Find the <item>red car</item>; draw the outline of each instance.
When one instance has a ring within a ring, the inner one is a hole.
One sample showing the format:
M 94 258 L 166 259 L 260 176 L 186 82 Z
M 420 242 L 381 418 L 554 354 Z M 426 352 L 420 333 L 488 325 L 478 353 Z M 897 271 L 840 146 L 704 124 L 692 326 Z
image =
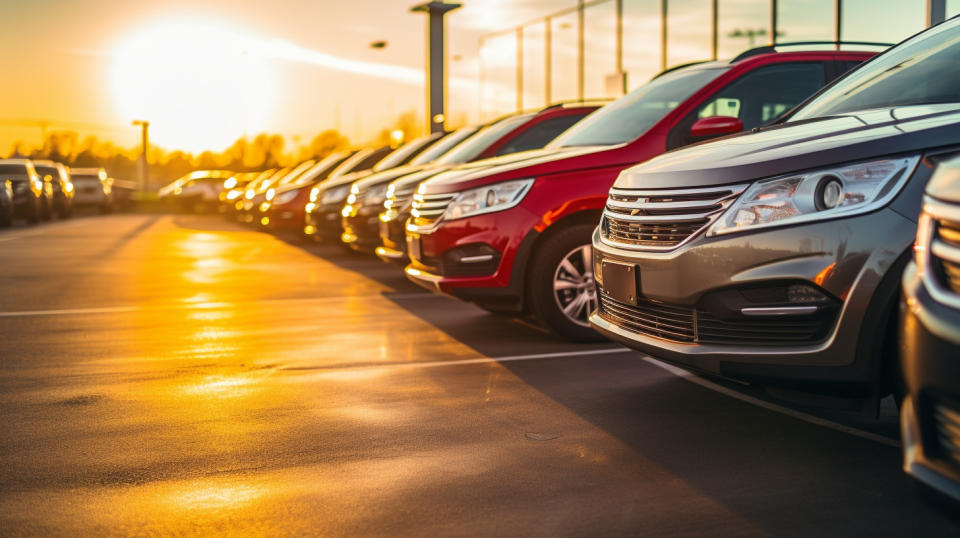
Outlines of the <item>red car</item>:
M 439 173 L 465 163 L 541 148 L 584 117 L 598 108 L 601 103 L 573 102 L 550 106 L 537 111 L 510 115 L 490 123 L 430 163 L 418 168 L 397 169 L 395 173 L 374 175 L 355 182 L 352 188 L 353 192 L 342 210 L 343 242 L 360 251 L 375 251 L 382 259 L 390 261 L 406 258 L 402 250 L 405 220 L 409 215 L 408 203 L 417 184 Z M 384 212 L 384 202 L 389 200 L 388 211 Z M 386 244 L 381 244 L 383 234 Z M 401 197 L 406 199 L 398 205 Z
M 410 263 L 406 268 L 407 277 L 424 287 L 472 302 L 492 312 L 530 313 L 555 334 L 574 340 L 598 340 L 587 319 L 597 302 L 592 270 L 591 233 L 599 221 L 611 187 L 621 170 L 672 149 L 753 128 L 773 121 L 870 56 L 870 52 L 836 51 L 780 51 L 766 46 L 746 52 L 731 61 L 702 62 L 665 71 L 636 90 L 585 118 L 541 151 L 471 173 L 453 169 L 419 185 L 405 232 Z M 677 232 L 665 227 L 663 235 Z

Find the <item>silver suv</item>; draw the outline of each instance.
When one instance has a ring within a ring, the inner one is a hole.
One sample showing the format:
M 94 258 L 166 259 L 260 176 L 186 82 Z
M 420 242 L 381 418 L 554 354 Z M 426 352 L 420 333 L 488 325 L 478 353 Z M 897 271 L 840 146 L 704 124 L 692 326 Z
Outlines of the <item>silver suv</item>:
M 878 400 L 895 387 L 897 340 L 896 320 L 900 277 L 910 257 L 923 190 L 936 163 L 960 152 L 960 19 L 955 18 L 915 36 L 870 61 L 802 105 L 777 124 L 754 132 L 672 152 L 623 172 L 611 190 L 601 223 L 593 235 L 594 266 L 601 306 L 590 318 L 592 325 L 606 336 L 690 370 L 763 386 L 770 393 L 793 402 L 859 411 L 875 410 Z

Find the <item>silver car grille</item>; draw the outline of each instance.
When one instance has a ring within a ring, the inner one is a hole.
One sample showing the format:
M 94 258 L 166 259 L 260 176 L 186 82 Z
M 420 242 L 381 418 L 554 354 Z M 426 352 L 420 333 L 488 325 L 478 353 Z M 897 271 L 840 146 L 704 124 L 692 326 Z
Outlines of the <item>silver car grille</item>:
M 668 250 L 678 247 L 711 224 L 745 189 L 747 185 L 691 189 L 659 190 L 611 189 L 601 223 L 601 240 L 613 246 L 637 250 Z
M 946 405 L 940 404 L 934 405 L 934 418 L 936 425 L 938 445 L 940 449 L 940 456 L 949 461 L 956 465 L 960 465 L 960 412 Z
M 417 227 L 431 224 L 435 222 L 440 218 L 458 193 L 430 194 L 425 194 L 417 193 L 413 195 L 413 200 L 411 214 Z
M 387 213 L 392 218 L 405 210 L 410 203 L 414 193 L 414 189 L 407 189 L 403 190 L 397 190 L 393 191 L 393 194 L 384 201 L 384 207 Z

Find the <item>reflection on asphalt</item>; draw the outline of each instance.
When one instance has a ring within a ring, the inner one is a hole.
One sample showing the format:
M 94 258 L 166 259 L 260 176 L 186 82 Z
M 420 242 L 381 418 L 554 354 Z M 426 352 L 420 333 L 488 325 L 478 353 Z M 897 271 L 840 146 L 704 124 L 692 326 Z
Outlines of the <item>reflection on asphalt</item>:
M 3 534 L 148 534 L 227 533 L 251 535 L 694 535 L 761 536 L 954 534 L 959 530 L 917 501 L 900 473 L 897 450 L 778 414 L 691 384 L 609 344 L 582 346 L 556 341 L 528 324 L 487 314 L 471 306 L 425 293 L 406 282 L 398 268 L 333 247 L 295 245 L 206 216 L 112 216 L 85 219 L 0 234 L 0 335 L 0 409 L 6 428 L 0 439 L 0 528 Z

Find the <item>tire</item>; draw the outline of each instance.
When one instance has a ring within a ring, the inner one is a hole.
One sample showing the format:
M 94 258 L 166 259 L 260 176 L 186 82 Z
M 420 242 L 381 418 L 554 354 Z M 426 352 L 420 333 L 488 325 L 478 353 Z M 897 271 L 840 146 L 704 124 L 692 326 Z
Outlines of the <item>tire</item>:
M 0 227 L 6 228 L 12 226 L 13 222 L 13 209 L 12 204 L 11 206 L 7 206 L 6 211 L 4 211 L 0 217 Z
M 586 318 L 597 306 L 597 294 L 593 278 L 593 270 L 591 237 L 594 227 L 590 224 L 580 224 L 568 227 L 553 233 L 538 247 L 532 259 L 527 286 L 530 310 L 539 323 L 556 335 L 567 340 L 582 342 L 604 341 L 604 337 L 591 328 Z
M 40 214 L 40 219 L 43 220 L 48 221 L 53 219 L 53 209 L 51 206 L 52 204 L 45 198 L 43 198 L 41 204 L 42 208 Z
M 34 203 L 32 204 L 32 208 L 26 217 L 27 223 L 32 225 L 37 224 L 40 219 L 41 209 L 41 201 L 38 199 L 34 199 Z

